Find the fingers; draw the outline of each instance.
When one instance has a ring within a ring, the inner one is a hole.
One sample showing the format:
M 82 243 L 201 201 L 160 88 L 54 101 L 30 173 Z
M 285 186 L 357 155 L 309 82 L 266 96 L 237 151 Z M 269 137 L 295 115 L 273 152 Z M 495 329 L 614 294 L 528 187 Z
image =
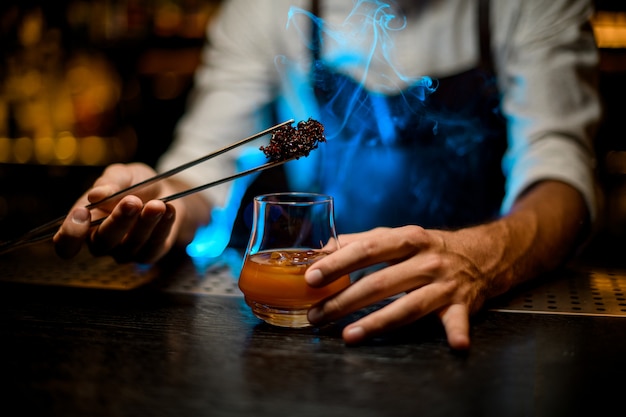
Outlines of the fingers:
M 83 242 L 87 242 L 92 253 L 97 256 L 110 254 L 119 261 L 142 260 L 153 260 L 158 254 L 162 254 L 170 248 L 166 243 L 174 223 L 174 208 L 156 199 L 167 187 L 162 181 L 137 190 L 131 195 L 112 199 L 90 210 L 86 208 L 89 204 L 98 202 L 120 191 L 154 176 L 156 173 L 150 166 L 140 163 L 129 164 L 113 164 L 107 167 L 102 174 L 95 182 L 93 187 L 78 200 L 56 234 L 53 239 L 57 253 L 64 258 L 70 258 L 79 252 Z M 97 228 L 91 227 L 91 220 L 107 217 Z
M 412 323 L 434 311 L 441 310 L 439 315 L 446 331 L 449 346 L 456 350 L 467 350 L 470 345 L 469 331 L 470 331 L 468 310 L 464 304 L 453 304 L 442 309 L 442 305 L 448 304 L 449 290 L 444 284 L 431 284 L 397 299 L 388 305 L 345 327 L 342 335 L 346 343 L 351 344 L 359 343 L 387 331 Z
M 92 235 L 90 243 L 90 249 L 94 255 L 110 254 L 119 262 L 135 261 L 140 262 L 149 262 L 168 249 L 165 245 L 173 224 L 175 216 L 174 208 L 158 200 L 150 201 L 143 207 L 140 199 L 134 196 L 126 196 L 109 216 Z
M 173 206 L 165 204 L 159 201 L 152 201 L 147 203 L 133 227 L 122 240 L 110 253 L 118 263 L 132 261 L 143 263 L 151 263 L 161 256 L 169 247 L 166 243 L 171 231 L 175 216 L 175 211 Z
M 113 164 L 107 167 L 99 178 L 95 182 L 93 187 L 88 191 L 87 196 L 89 203 L 96 203 L 101 201 L 124 189 L 125 189 L 156 175 L 156 172 L 146 165 L 139 163 L 132 163 L 130 164 Z M 148 201 L 157 198 L 161 190 L 161 183 L 157 183 L 150 186 L 135 190 L 133 193 L 144 201 Z M 112 210 L 122 197 L 118 197 L 104 203 L 100 207 L 109 211 Z
M 91 252 L 96 256 L 105 255 L 118 245 L 131 230 L 139 218 L 142 210 L 143 204 L 140 199 L 134 196 L 127 196 L 116 206 L 110 214 L 93 233 L 90 241 L 88 241 Z
M 466 349 L 470 346 L 469 329 L 469 306 L 477 303 L 476 295 L 482 282 L 472 278 L 474 270 L 465 258 L 446 252 L 445 235 L 426 231 L 422 228 L 410 226 L 396 229 L 378 229 L 344 239 L 340 249 L 315 263 L 307 270 L 305 278 L 311 286 L 325 285 L 340 276 L 364 267 L 385 262 L 387 266 L 362 278 L 340 293 L 311 308 L 308 314 L 309 321 L 315 324 L 333 321 L 368 306 L 393 297 L 398 297 L 383 308 L 367 315 L 344 329 L 343 336 L 346 343 L 357 343 L 381 333 L 413 322 L 432 313 L 438 314 L 447 333 L 449 345 L 454 349 Z
M 314 287 L 320 287 L 328 284 L 334 280 L 355 270 L 370 265 L 374 262 L 373 253 L 377 251 L 377 247 L 371 248 L 367 248 L 367 242 L 372 241 L 376 242 L 376 238 L 372 238 L 368 241 L 364 237 L 374 234 L 374 231 L 357 234 L 340 236 L 339 241 L 341 248 L 313 264 L 305 273 L 305 279 L 308 284 Z
M 385 330 L 389 330 L 412 322 L 444 306 L 449 298 L 450 284 L 437 283 L 428 285 L 402 296 L 383 308 L 368 315 L 344 329 L 344 337 L 356 327 L 362 328 L 362 338 L 368 338 Z M 315 324 L 323 322 L 332 321 L 373 303 L 387 298 L 390 296 L 377 295 L 369 288 L 365 291 L 375 294 L 364 299 L 362 290 L 358 287 L 369 287 L 369 283 L 365 281 L 366 277 L 361 280 L 334 297 L 312 308 L 309 312 L 309 320 Z M 345 340 L 350 343 L 356 343 L 362 339 L 351 336 Z
M 174 207 L 159 200 L 153 200 L 143 205 L 141 199 L 132 195 L 123 198 L 110 214 L 103 214 L 107 218 L 96 228 L 91 227 L 92 213 L 84 207 L 75 207 L 68 216 L 53 239 L 57 253 L 64 258 L 70 258 L 74 256 L 80 251 L 82 243 L 86 241 L 92 254 L 96 256 L 111 255 L 118 263 L 133 261 L 147 263 L 152 262 L 164 254 L 172 246 L 167 244 L 175 219 L 175 212 Z M 93 210 L 94 213 L 102 213 L 102 210 Z
M 426 273 L 421 271 L 429 271 L 425 260 L 421 265 L 427 269 L 411 269 L 411 264 L 403 263 L 389 266 L 364 277 L 335 296 L 312 308 L 309 312 L 309 320 L 313 322 L 332 321 L 367 306 L 410 290 L 414 290 L 432 282 L 432 278 Z
M 420 226 L 407 226 L 395 229 L 380 228 L 367 232 L 350 235 L 344 235 L 340 237 L 341 248 L 313 264 L 305 273 L 305 279 L 308 284 L 314 287 L 318 287 L 326 285 L 342 276 L 363 268 L 383 262 L 395 261 L 415 253 L 425 246 L 431 244 L 431 239 Z
M 453 304 L 442 310 L 439 314 L 447 335 L 448 343 L 451 348 L 458 350 L 467 350 L 470 346 L 470 340 L 469 333 L 470 331 L 469 316 L 468 310 L 466 306 L 461 304 Z
M 53 238 L 53 242 L 57 253 L 61 258 L 68 259 L 74 256 L 80 251 L 82 244 L 89 232 L 91 219 L 91 214 L 89 210 L 83 207 L 75 207 L 69 214 L 62 225 Z
M 90 204 L 98 202 L 116 193 L 120 188 L 108 184 L 105 185 L 94 187 L 88 191 L 87 196 L 88 201 Z M 107 208 L 110 210 L 114 207 L 117 202 L 113 200 L 100 206 L 102 208 Z
M 165 254 L 173 244 L 167 243 L 167 242 L 172 240 L 172 230 L 176 215 L 174 207 L 168 204 L 166 206 L 166 210 L 161 219 L 153 229 L 149 241 L 145 243 L 141 249 L 137 254 L 136 259 L 138 262 L 149 263 L 153 262 Z
M 90 204 L 100 201 L 133 184 L 133 176 L 132 171 L 128 166 L 121 164 L 112 164 L 105 169 L 100 177 L 95 181 L 93 186 L 87 193 L 87 198 Z M 110 210 L 115 206 L 116 201 L 112 201 L 107 204 L 102 206 Z

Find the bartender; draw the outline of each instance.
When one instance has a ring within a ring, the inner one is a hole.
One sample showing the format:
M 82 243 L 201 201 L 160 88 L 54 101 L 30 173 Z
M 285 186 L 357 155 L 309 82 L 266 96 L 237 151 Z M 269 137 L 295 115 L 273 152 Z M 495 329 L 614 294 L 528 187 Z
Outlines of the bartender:
M 453 349 L 469 348 L 469 317 L 483 306 L 485 301 L 562 264 L 585 240 L 596 218 L 592 135 L 601 115 L 596 86 L 597 51 L 589 23 L 593 7 L 588 0 L 567 0 L 514 2 L 505 0 L 386 1 L 366 0 L 319 1 L 226 0 L 216 21 L 211 25 L 189 108 L 179 123 L 175 140 L 155 169 L 167 170 L 265 128 L 277 120 L 318 118 L 326 128 L 328 142 L 308 157 L 285 165 L 291 189 L 334 195 L 341 248 L 306 271 L 309 285 L 321 286 L 346 273 L 377 267 L 346 290 L 310 310 L 309 318 L 314 324 L 333 320 L 389 297 L 390 303 L 347 326 L 342 333 L 347 343 L 356 343 L 430 314 L 439 316 Z M 207 182 L 207 178 L 232 174 L 234 163 L 226 157 L 161 183 L 156 188 L 123 198 L 118 204 L 90 213 L 84 206 L 156 173 L 144 164 L 111 165 L 73 208 L 54 239 L 59 255 L 73 257 L 85 240 L 96 255 L 110 255 L 121 261 L 154 262 L 176 245 L 189 243 L 197 229 L 210 222 L 210 208 L 224 203 L 228 190 L 218 188 L 165 204 L 154 198 Z M 97 228 L 89 228 L 90 218 L 112 214 Z

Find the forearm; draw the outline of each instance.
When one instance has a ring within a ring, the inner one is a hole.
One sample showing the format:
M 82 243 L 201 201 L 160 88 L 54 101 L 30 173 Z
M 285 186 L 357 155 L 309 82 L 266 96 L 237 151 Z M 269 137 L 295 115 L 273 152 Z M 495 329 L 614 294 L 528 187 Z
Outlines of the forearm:
M 588 222 L 588 211 L 584 200 L 578 191 L 564 183 L 556 181 L 544 181 L 533 186 L 518 199 L 509 214 L 494 222 L 460 231 L 466 237 L 459 242 L 468 247 L 460 249 L 474 258 L 473 262 L 480 271 L 480 275 L 491 281 L 487 287 L 485 297 L 490 298 L 505 292 L 517 284 L 535 277 L 560 265 L 580 241 L 580 237 Z

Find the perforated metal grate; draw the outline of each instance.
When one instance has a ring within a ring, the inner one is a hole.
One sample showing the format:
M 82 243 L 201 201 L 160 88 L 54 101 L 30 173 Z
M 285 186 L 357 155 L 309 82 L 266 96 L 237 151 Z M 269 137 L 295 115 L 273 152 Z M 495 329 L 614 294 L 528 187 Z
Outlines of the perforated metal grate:
M 156 271 L 152 269 L 130 264 L 120 265 L 107 257 L 94 258 L 86 250 L 81 252 L 71 260 L 63 260 L 55 255 L 51 244 L 45 242 L 0 257 L 0 280 L 4 281 L 34 284 L 109 289 L 129 289 L 136 288 L 150 281 L 155 277 Z
M 560 275 L 546 282 L 537 283 L 534 287 L 517 292 L 512 296 L 502 300 L 494 305 L 490 310 L 505 312 L 521 312 L 576 315 L 611 316 L 626 316 L 626 271 L 596 270 L 577 270 L 575 271 L 565 271 L 563 276 Z
M 51 243 L 43 242 L 0 257 L 0 281 L 43 285 L 124 290 L 134 289 L 155 281 L 160 275 L 158 268 L 141 266 L 132 264 L 118 264 L 109 257 L 93 257 L 86 249 L 70 260 L 63 260 L 56 256 Z M 158 285 L 161 290 L 168 292 L 242 296 L 228 264 L 220 263 L 206 267 L 201 273 L 190 263 L 186 263 L 167 280 L 159 280 Z
M 208 294 L 244 297 L 239 289 L 236 277 L 233 275 L 231 266 L 226 263 L 217 263 L 200 270 L 190 263 L 186 263 L 177 270 L 175 276 L 163 283 L 161 289 L 166 292 L 200 294 Z
M 240 264 L 240 259 L 231 258 L 198 269 L 190 262 L 184 263 L 166 279 L 158 279 L 159 271 L 154 268 L 144 268 L 131 264 L 119 265 L 109 258 L 94 258 L 86 251 L 81 252 L 77 257 L 69 261 L 59 260 L 50 244 L 39 244 L 11 254 L 0 257 L 0 280 L 5 281 L 46 285 L 129 290 L 155 281 L 161 291 L 177 293 L 208 294 L 242 297 L 234 272 Z M 610 270 L 574 268 L 557 273 L 552 279 L 540 281 L 514 291 L 504 297 L 493 301 L 489 306 L 489 310 L 503 312 L 626 317 L 626 270 Z

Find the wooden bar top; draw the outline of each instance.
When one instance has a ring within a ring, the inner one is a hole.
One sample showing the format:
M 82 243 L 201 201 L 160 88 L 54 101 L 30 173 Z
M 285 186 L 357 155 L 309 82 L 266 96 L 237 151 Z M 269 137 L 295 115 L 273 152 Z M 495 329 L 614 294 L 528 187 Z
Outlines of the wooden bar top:
M 472 320 L 472 348 L 464 354 L 449 350 L 442 327 L 430 317 L 359 346 L 346 346 L 340 338 L 341 330 L 354 316 L 321 328 L 287 329 L 273 327 L 256 320 L 239 295 L 203 294 L 164 291 L 149 284 L 126 290 L 69 287 L 0 282 L 0 414 L 8 416 L 204 416 L 324 416 L 549 416 L 609 415 L 609 411 L 623 409 L 626 368 L 626 319 L 622 317 L 514 312 L 487 309 Z M 565 278 L 588 272 L 569 270 L 560 272 Z M 167 274 L 179 274 L 181 269 L 173 267 Z

